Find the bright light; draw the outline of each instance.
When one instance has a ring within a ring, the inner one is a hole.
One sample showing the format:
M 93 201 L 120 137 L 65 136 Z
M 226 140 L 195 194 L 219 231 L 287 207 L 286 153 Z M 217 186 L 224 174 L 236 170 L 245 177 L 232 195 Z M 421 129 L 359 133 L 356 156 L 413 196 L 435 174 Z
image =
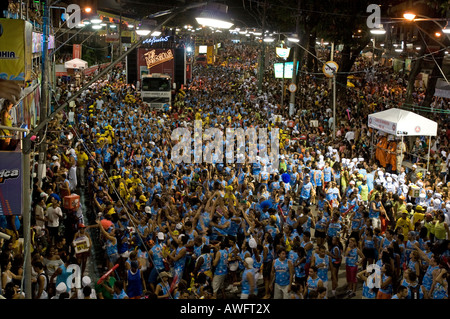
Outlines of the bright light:
M 403 16 L 406 20 L 411 21 L 413 21 L 414 20 L 416 16 L 415 14 L 410 12 L 407 12 L 403 14 Z
M 416 47 L 416 50 L 420 50 L 422 48 L 420 47 Z
M 118 27 L 114 24 L 110 24 L 110 28 L 115 28 Z
M 300 40 L 297 35 L 298 34 L 294 34 L 290 36 L 286 39 L 291 42 L 298 43 Z
M 263 40 L 263 41 L 268 43 L 273 42 L 274 42 L 274 38 L 270 37 L 265 37 Z
M 89 13 L 93 10 L 89 7 L 86 7 L 85 10 L 86 13 Z
M 93 17 L 92 17 L 90 21 L 92 22 L 90 23 L 96 24 L 100 24 L 102 21 L 99 16 L 95 16 Z
M 197 17 L 196 19 L 199 24 L 205 26 L 209 26 L 217 28 L 222 28 L 227 29 L 231 28 L 232 25 L 233 27 L 233 23 L 222 20 L 210 18 L 205 18 Z
M 96 25 L 92 25 L 92 28 L 96 30 L 98 30 L 102 28 L 102 26 L 98 24 L 94 24 Z
M 376 29 L 372 29 L 369 31 L 373 34 L 377 35 L 381 35 L 386 33 L 386 30 L 385 29 L 381 27 L 381 28 Z
M 192 46 L 191 48 L 190 46 L 186 48 L 187 53 L 188 52 L 192 52 Z
M 440 37 L 441 35 L 441 33 L 440 32 L 436 32 L 435 35 L 436 37 Z
M 151 31 L 147 29 L 137 29 L 136 31 L 136 35 L 137 34 L 141 36 L 147 36 Z
M 130 24 L 128 24 L 128 28 L 133 29 L 134 27 L 134 25 Z
M 399 48 L 400 49 L 395 49 L 395 52 L 402 52 L 403 50 Z
M 449 34 L 450 33 L 450 29 L 449 29 L 445 27 L 446 28 L 442 29 L 442 32 L 446 34 Z
M 153 31 L 151 35 L 154 36 L 160 36 L 161 35 L 161 31 L 156 30 L 154 31 Z
M 104 23 L 100 23 L 100 26 L 106 26 L 108 24 Z

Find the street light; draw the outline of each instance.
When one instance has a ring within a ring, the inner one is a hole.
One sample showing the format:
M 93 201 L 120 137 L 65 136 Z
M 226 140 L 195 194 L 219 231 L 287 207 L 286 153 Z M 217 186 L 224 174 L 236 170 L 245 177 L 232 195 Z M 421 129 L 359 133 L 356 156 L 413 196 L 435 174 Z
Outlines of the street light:
M 386 31 L 382 26 L 379 28 L 375 28 L 370 30 L 371 33 L 375 35 L 381 35 L 386 33 Z
M 103 21 L 102 20 L 98 15 L 96 15 L 92 17 L 90 21 L 91 21 L 91 23 L 95 24 L 99 24 Z
M 205 8 L 199 15 L 196 20 L 200 25 L 223 29 L 228 29 L 235 24 L 228 20 L 227 16 L 228 6 L 224 4 L 218 3 L 208 3 Z
M 407 20 L 412 21 L 416 18 L 416 14 L 415 14 L 411 12 L 405 12 L 403 15 L 403 17 Z
M 298 43 L 300 40 L 297 34 L 293 34 L 289 36 L 288 36 L 287 40 L 294 43 Z

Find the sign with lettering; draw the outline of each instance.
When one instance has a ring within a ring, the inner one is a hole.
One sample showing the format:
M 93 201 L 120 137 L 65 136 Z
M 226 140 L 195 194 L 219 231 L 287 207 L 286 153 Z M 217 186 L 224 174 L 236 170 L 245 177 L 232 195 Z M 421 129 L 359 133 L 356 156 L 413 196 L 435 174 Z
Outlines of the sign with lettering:
M 146 39 L 141 43 L 146 44 L 154 45 L 152 44 L 156 43 L 163 42 L 168 42 L 170 37 L 170 36 L 161 37 L 157 38 L 154 36 L 151 38 Z
M 33 28 L 30 22 L 18 19 L 0 19 L 0 26 L 3 31 L 0 37 L 0 79 L 10 80 L 22 82 L 30 80 L 32 75 L 32 30 Z
M 21 171 L 22 153 L 13 151 L 2 151 L 0 154 L 0 215 L 22 215 L 22 183 L 23 179 Z M 2 134 L 1 130 L 0 134 Z
M 156 54 L 156 51 L 154 50 L 149 51 L 144 54 L 145 59 L 147 66 L 149 70 L 153 67 L 157 65 L 171 60 L 174 58 L 172 50 L 167 50 L 167 51 Z
M 79 237 L 73 241 L 73 243 L 75 247 L 75 253 L 77 254 L 89 251 L 89 246 L 88 239 L 85 237 Z

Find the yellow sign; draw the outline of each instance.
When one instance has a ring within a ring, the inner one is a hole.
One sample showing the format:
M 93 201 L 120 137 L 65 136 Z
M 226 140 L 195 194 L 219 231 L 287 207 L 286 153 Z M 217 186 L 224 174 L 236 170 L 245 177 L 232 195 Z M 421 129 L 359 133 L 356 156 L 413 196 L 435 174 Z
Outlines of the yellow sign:
M 26 21 L 17 19 L 0 19 L 0 28 L 3 32 L 0 36 L 0 79 L 4 79 L 22 82 L 30 80 L 32 72 L 32 24 Z
M 326 77 L 332 77 L 336 74 L 339 67 L 337 63 L 333 61 L 329 61 L 324 64 L 322 69 Z

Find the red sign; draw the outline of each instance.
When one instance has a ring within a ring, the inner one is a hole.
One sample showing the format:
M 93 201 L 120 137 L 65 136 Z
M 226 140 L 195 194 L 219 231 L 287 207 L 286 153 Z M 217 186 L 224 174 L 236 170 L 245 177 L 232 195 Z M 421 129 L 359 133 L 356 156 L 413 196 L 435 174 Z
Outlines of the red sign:
M 80 59 L 81 59 L 81 44 L 74 44 L 73 47 L 73 59 L 77 58 Z

